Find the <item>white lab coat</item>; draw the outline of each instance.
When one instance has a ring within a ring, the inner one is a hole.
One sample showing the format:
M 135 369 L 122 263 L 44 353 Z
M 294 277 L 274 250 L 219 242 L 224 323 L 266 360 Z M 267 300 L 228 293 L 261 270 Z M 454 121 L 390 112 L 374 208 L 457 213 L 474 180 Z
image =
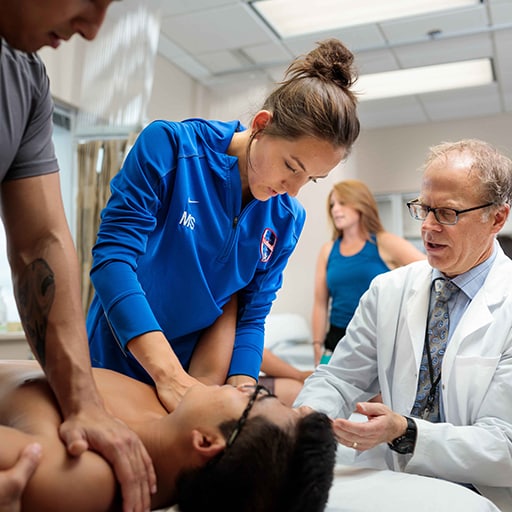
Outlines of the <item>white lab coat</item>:
M 484 285 L 471 302 L 452 335 L 442 362 L 442 392 L 446 422 L 437 424 L 417 419 L 418 435 L 414 455 L 398 455 L 383 444 L 361 454 L 360 466 L 383 468 L 436 477 L 460 483 L 470 483 L 504 511 L 512 511 L 512 262 L 498 246 L 498 252 Z M 409 415 L 416 396 L 418 373 L 423 349 L 432 270 L 426 261 L 420 261 L 376 277 L 362 299 L 344 338 L 338 345 L 328 365 L 321 365 L 308 380 L 294 405 L 307 405 L 332 417 L 349 417 L 358 401 L 364 401 L 381 391 L 384 404 L 400 414 Z

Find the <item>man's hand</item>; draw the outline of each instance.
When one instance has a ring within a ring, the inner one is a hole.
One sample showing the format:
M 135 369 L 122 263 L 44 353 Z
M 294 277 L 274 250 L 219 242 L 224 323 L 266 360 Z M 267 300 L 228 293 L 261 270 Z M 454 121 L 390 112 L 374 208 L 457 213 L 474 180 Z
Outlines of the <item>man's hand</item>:
M 14 466 L 8 470 L 0 471 L 0 512 L 19 512 L 21 509 L 21 496 L 29 480 L 35 471 L 41 459 L 42 453 L 41 445 L 34 443 L 26 446 L 22 452 L 18 460 Z
M 333 420 L 333 427 L 337 440 L 344 445 L 362 451 L 370 449 L 382 443 L 387 443 L 405 433 L 407 426 L 406 418 L 394 412 L 382 403 L 368 402 L 357 403 L 356 412 L 368 417 L 368 421 L 358 422 L 351 421 L 339 418 Z
M 151 500 L 151 494 L 156 492 L 156 476 L 152 462 L 146 449 L 137 435 L 128 428 L 124 423 L 110 415 L 106 411 L 98 408 L 68 418 L 61 424 L 59 433 L 70 455 L 78 456 L 88 449 L 97 452 L 110 463 L 121 486 L 124 512 L 144 512 L 150 510 Z

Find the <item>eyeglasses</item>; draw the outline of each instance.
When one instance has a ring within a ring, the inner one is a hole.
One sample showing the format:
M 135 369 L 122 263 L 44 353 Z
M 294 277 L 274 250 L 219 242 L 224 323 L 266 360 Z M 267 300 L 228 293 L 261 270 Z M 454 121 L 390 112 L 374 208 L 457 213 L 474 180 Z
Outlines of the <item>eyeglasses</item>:
M 223 456 L 227 450 L 232 446 L 246 423 L 248 416 L 259 396 L 263 394 L 262 398 L 271 397 L 278 398 L 271 391 L 264 386 L 260 385 L 246 385 L 242 386 L 242 390 L 253 390 L 249 397 L 249 401 L 247 405 L 228 438 L 226 444 L 225 449 L 219 453 L 207 463 L 207 467 L 214 467 Z
M 435 208 L 419 203 L 417 198 L 416 199 L 407 203 L 410 214 L 414 219 L 424 221 L 428 215 L 432 211 L 438 223 L 445 225 L 455 225 L 458 221 L 458 216 L 465 213 L 488 207 L 494 204 L 492 201 L 486 204 L 462 210 L 458 210 L 451 208 L 447 208 L 443 207 L 439 208 Z
M 266 397 L 276 397 L 270 390 L 265 387 L 261 385 L 256 385 L 254 386 L 244 386 L 244 389 L 249 389 L 253 388 L 254 390 L 250 396 L 249 401 L 228 439 L 226 443 L 226 447 L 224 451 L 231 447 L 237 438 L 245 424 L 247 420 L 249 414 L 260 394 Z

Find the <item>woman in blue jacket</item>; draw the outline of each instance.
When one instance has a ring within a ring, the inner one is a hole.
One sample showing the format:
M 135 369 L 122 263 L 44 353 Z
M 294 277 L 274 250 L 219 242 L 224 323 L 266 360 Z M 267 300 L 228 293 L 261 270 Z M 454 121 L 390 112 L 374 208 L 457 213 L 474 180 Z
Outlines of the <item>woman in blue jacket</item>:
M 246 130 L 240 123 L 191 119 L 181 122 L 155 121 L 141 133 L 118 175 L 111 182 L 112 194 L 104 211 L 93 255 L 91 277 L 96 293 L 86 318 L 93 366 L 107 367 L 155 385 L 162 403 L 169 409 L 177 403 L 187 388 L 198 382 L 235 384 L 257 381 L 261 362 L 265 319 L 282 281 L 282 272 L 303 228 L 306 213 L 295 197 L 304 184 L 326 176 L 348 153 L 359 133 L 355 94 L 350 89 L 355 78 L 352 67 L 353 55 L 338 41 L 331 38 L 291 64 L 284 79 L 269 96 Z

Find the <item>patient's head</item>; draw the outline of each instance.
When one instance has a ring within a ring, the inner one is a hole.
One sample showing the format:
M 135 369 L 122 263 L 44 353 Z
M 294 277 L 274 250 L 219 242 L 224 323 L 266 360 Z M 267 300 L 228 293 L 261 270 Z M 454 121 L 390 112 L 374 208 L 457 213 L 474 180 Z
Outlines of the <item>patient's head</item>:
M 308 512 L 322 511 L 326 504 L 333 477 L 336 446 L 330 420 L 323 414 L 317 412 L 301 417 L 293 410 L 283 405 L 265 389 L 253 386 L 246 406 L 239 418 L 223 422 L 219 427 L 226 440 L 226 448 L 204 466 L 182 472 L 176 484 L 176 499 L 180 512 L 196 512 L 211 509 L 227 512 L 297 512 L 301 511 Z

